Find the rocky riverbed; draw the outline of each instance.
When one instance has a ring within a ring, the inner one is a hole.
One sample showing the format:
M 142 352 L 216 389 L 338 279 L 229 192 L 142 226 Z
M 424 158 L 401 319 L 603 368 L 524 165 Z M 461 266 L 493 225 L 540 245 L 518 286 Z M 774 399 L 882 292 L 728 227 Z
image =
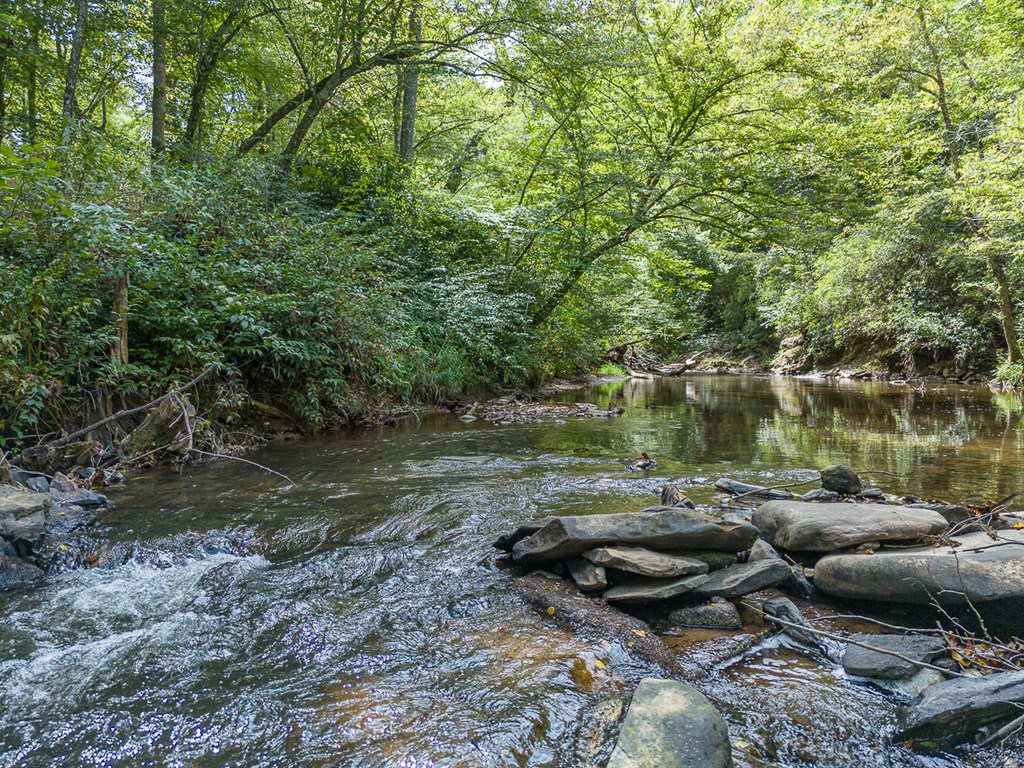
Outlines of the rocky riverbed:
M 743 654 L 773 630 L 809 656 L 841 663 L 846 675 L 882 687 L 893 685 L 917 697 L 904 706 L 897 737 L 925 752 L 1006 738 L 1024 705 L 1024 646 L 1017 640 L 1003 643 L 985 635 L 982 613 L 988 606 L 1024 605 L 1024 517 L 1001 508 L 977 509 L 922 503 L 916 498 L 888 499 L 878 489 L 868 489 L 849 467 L 833 466 L 821 471 L 822 487 L 795 498 L 790 492 L 719 479 L 716 486 L 743 499 L 760 499 L 756 508 L 701 509 L 670 485 L 662 490 L 663 505 L 629 513 L 550 517 L 522 524 L 494 542 L 514 573 L 529 577 L 520 591 L 554 618 L 578 627 L 623 626 L 614 616 L 622 610 L 653 632 L 637 652 L 670 672 L 664 680 L 644 680 L 637 689 L 609 765 L 617 768 L 727 766 L 732 764 L 724 724 L 707 699 L 679 679 L 702 677 L 684 659 L 667 663 L 690 629 L 727 631 L 744 629 L 741 611 L 759 617 L 762 629 L 749 635 L 750 643 L 725 643 L 729 654 Z M 815 626 L 782 590 L 811 610 L 820 599 L 870 601 L 847 604 L 848 610 L 881 603 L 932 606 L 945 625 L 917 630 L 881 622 L 870 632 L 837 632 Z M 570 600 L 556 583 L 575 585 L 580 597 Z M 984 660 L 969 655 L 976 642 L 991 651 Z M 982 624 L 975 634 L 964 628 L 976 619 Z M 588 602 L 594 617 L 583 621 Z

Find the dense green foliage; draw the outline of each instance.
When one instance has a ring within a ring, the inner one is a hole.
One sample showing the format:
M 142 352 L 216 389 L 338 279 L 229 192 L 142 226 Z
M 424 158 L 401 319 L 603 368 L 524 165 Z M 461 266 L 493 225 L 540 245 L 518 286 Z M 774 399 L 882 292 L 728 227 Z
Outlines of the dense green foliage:
M 754 0 L 693 4 L 659 0 L 540 4 L 517 0 L 452 5 L 421 0 L 300 0 L 283 7 L 259 0 L 17 0 L 0 18 L 0 435 L 19 442 L 141 398 L 218 363 L 218 418 L 230 419 L 257 400 L 313 424 L 355 415 L 381 401 L 439 400 L 467 389 L 526 384 L 549 375 L 596 368 L 609 348 L 635 339 L 665 358 L 701 347 L 769 360 L 782 342 L 802 367 L 860 360 L 912 372 L 933 361 L 999 369 L 1009 379 L 1021 377 L 1016 325 L 1022 282 L 1024 11 L 1005 0 L 923 0 L 918 4 Z

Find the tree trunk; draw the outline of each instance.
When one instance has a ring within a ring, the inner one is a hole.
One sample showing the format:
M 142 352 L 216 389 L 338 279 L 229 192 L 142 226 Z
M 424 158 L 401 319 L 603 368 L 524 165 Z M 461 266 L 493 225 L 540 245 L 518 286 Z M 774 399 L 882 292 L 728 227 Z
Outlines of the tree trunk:
M 34 145 L 37 140 L 38 110 L 37 100 L 38 96 L 37 71 L 37 66 L 39 47 L 39 29 L 38 22 L 33 17 L 30 35 L 32 44 L 27 63 L 28 71 L 27 97 L 28 139 L 29 143 Z
M 312 126 L 316 118 L 329 102 L 332 95 L 340 83 L 340 70 L 312 99 L 304 114 L 296 126 L 282 154 L 281 163 L 282 169 L 287 171 L 291 166 L 297 153 L 309 130 Z
M 128 353 L 128 298 L 129 276 L 127 272 L 119 278 L 116 286 L 115 295 L 111 317 L 115 333 L 115 339 L 111 345 L 111 361 L 120 364 L 127 364 L 129 360 Z
M 167 72 L 166 49 L 167 34 L 166 21 L 166 0 L 152 0 L 152 41 L 153 49 L 152 72 L 153 77 L 151 146 L 154 154 L 158 155 L 166 150 L 166 123 L 167 91 L 166 76 Z
M 187 144 L 195 146 L 201 141 L 201 127 L 206 97 L 210 82 L 220 56 L 226 47 L 241 29 L 243 22 L 236 24 L 244 9 L 244 2 L 238 2 L 229 12 L 227 16 L 210 39 L 198 59 L 195 78 L 190 94 L 189 108 L 184 137 Z
M 400 129 L 398 154 L 401 165 L 408 171 L 411 165 L 414 147 L 416 108 L 418 96 L 419 68 L 416 63 L 411 63 L 404 67 L 402 89 L 402 116 Z M 409 15 L 409 26 L 410 38 L 417 43 L 422 43 L 422 25 L 419 14 L 420 10 L 418 0 L 413 0 Z
M 1016 328 L 1014 306 L 1006 273 L 1004 259 L 991 242 L 986 249 L 989 268 L 996 282 L 1001 324 L 1007 347 L 1009 361 L 1015 363 L 1021 362 L 1022 355 Z
M 13 42 L 11 38 L 4 37 L 0 39 L 0 145 L 2 145 L 5 137 L 5 124 L 7 103 L 6 78 L 8 55 Z
M 356 75 L 386 65 L 394 63 L 400 58 L 400 53 L 377 54 L 364 62 L 354 62 L 343 68 L 332 73 L 318 82 L 300 92 L 283 104 L 272 114 L 246 139 L 240 143 L 236 153 L 239 157 L 244 155 L 266 138 L 281 121 L 302 105 L 329 89 L 328 100 L 336 88 Z M 301 140 L 294 142 L 295 134 L 289 142 L 296 153 Z M 313 116 L 320 112 L 319 108 Z M 304 130 L 302 137 L 306 136 Z
M 62 105 L 62 131 L 61 146 L 65 149 L 70 146 L 73 133 L 73 125 L 77 109 L 76 96 L 78 77 L 84 45 L 89 4 L 89 0 L 78 0 L 76 18 L 71 49 L 66 73 Z
M 480 141 L 483 137 L 484 131 L 481 130 L 474 133 L 469 140 L 461 154 L 459 155 L 449 172 L 445 186 L 448 191 L 454 194 L 462 187 L 464 176 L 465 164 L 477 155 Z
M 603 255 L 624 243 L 628 242 L 640 225 L 636 224 L 630 224 L 623 228 L 617 233 L 578 257 L 577 261 L 566 276 L 559 283 L 555 290 L 532 314 L 533 325 L 538 326 L 545 322 L 575 286 L 594 262 Z

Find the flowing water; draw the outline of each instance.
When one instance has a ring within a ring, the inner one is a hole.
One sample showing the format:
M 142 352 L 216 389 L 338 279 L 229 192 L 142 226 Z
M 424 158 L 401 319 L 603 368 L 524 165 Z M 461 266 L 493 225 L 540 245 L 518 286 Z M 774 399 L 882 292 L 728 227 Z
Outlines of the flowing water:
M 622 418 L 503 426 L 438 417 L 387 430 L 352 432 L 273 444 L 250 457 L 292 477 L 296 486 L 237 461 L 141 475 L 115 493 L 95 535 L 109 549 L 132 553 L 123 564 L 58 573 L 42 588 L 0 598 L 0 766 L 582 766 L 606 760 L 615 731 L 607 727 L 639 678 L 654 672 L 618 642 L 582 639 L 521 603 L 496 563 L 490 541 L 519 522 L 540 516 L 636 510 L 654 502 L 664 481 L 685 481 L 697 502 L 714 502 L 715 493 L 702 485 L 724 475 L 751 482 L 780 483 L 810 478 L 816 468 L 836 461 L 893 474 L 874 476 L 886 491 L 957 500 L 972 496 L 1001 497 L 1024 487 L 1020 401 L 958 387 L 921 391 L 886 384 L 710 376 L 610 383 L 564 397 L 606 404 L 611 397 L 627 409 Z M 727 665 L 710 666 L 698 685 L 723 709 L 739 766 L 930 766 L 940 768 L 996 766 L 994 754 L 926 757 L 889 743 L 900 696 L 847 680 L 839 669 L 769 643 Z M 653 454 L 659 465 L 647 475 L 624 471 L 622 461 L 643 451 Z

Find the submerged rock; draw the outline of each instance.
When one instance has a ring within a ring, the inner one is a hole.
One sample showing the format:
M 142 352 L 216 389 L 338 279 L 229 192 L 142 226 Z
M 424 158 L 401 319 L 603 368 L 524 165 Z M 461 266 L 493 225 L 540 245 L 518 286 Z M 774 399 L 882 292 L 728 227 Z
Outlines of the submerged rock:
M 666 618 L 669 623 L 685 627 L 710 628 L 714 629 L 737 630 L 742 628 L 742 623 L 738 610 L 734 604 L 720 597 L 715 597 L 706 603 L 677 609 L 670 612 Z
M 912 540 L 943 531 L 947 525 L 946 520 L 936 512 L 891 505 L 847 503 L 812 503 L 792 501 L 775 501 L 766 503 L 754 511 L 751 522 L 768 542 L 781 549 L 799 551 L 829 552 L 871 541 Z
M 1020 705 L 1024 704 L 1024 672 L 997 672 L 986 676 L 955 678 L 927 687 L 921 697 L 901 715 L 901 738 L 913 739 L 919 747 L 936 748 L 974 741 L 982 728 L 997 728 L 1021 714 Z
M 821 483 L 823 489 L 842 495 L 855 495 L 862 492 L 863 486 L 861 479 L 853 469 L 845 465 L 836 464 L 825 467 L 821 471 Z
M 945 652 L 945 643 L 939 638 L 922 635 L 867 634 L 852 635 L 851 640 L 880 649 L 875 651 L 853 644 L 848 646 L 843 657 L 843 667 L 847 674 L 891 680 L 904 680 L 912 678 L 922 667 L 900 658 L 880 651 L 896 652 L 913 660 L 923 662 L 930 662 Z
M 11 557 L 0 556 L 0 591 L 26 588 L 40 584 L 44 579 L 44 572 L 36 566 Z
M 814 573 L 815 586 L 824 593 L 838 597 L 908 603 L 928 604 L 933 600 L 946 605 L 962 605 L 968 600 L 978 603 L 1024 596 L 1024 530 L 1008 530 L 1000 533 L 1001 542 L 995 542 L 984 532 L 955 537 L 960 546 L 953 548 L 947 545 L 888 551 L 883 549 L 873 554 L 831 555 L 817 561 Z
M 657 552 L 639 547 L 601 547 L 584 553 L 583 557 L 596 565 L 656 578 L 671 578 L 681 576 L 707 573 L 708 565 L 701 561 L 677 555 Z
M 729 524 L 701 513 L 679 508 L 656 507 L 636 513 L 618 513 L 599 515 L 558 517 L 551 520 L 535 533 L 515 544 L 513 548 L 513 559 L 523 563 L 532 563 L 580 555 L 588 550 L 605 545 L 623 544 L 648 547 L 657 550 L 701 549 L 735 552 L 749 548 L 757 535 L 757 530 L 749 524 Z
M 706 581 L 694 590 L 696 595 L 708 597 L 716 596 L 725 598 L 738 597 L 778 584 L 790 578 L 792 569 L 782 560 L 762 560 L 749 563 L 740 563 L 712 573 Z
M 644 577 L 633 578 L 611 588 L 603 594 L 604 600 L 614 603 L 645 603 L 666 600 L 692 591 L 708 580 L 708 575 L 692 575 L 669 580 Z
M 733 765 L 728 731 L 721 715 L 706 697 L 695 688 L 682 682 L 645 678 L 638 685 L 624 719 L 617 742 L 606 768 L 729 768 Z

